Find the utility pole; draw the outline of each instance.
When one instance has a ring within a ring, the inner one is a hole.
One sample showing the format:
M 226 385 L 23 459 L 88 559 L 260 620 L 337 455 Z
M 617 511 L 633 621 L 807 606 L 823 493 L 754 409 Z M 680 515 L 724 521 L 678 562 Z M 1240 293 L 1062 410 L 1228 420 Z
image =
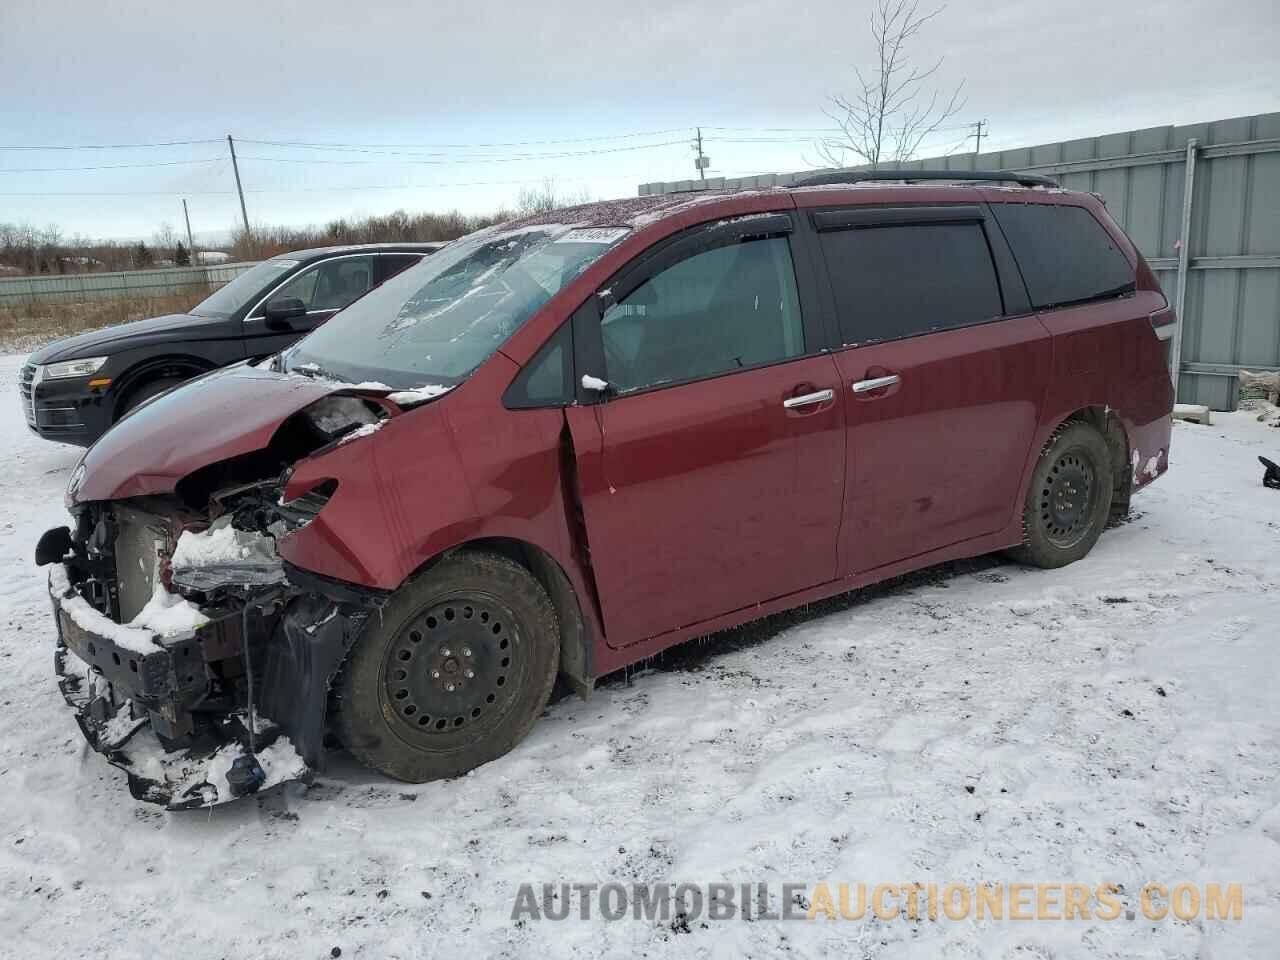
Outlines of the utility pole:
M 695 166 L 699 173 L 701 180 L 705 181 L 706 177 L 705 172 L 709 164 L 709 159 L 703 152 L 703 140 L 700 126 L 696 130 L 696 147 L 697 157 L 695 161 Z
M 182 203 L 188 239 L 189 262 L 193 266 L 197 265 L 197 260 L 193 241 L 188 209 L 187 200 L 183 198 Z
M 980 152 L 981 148 L 981 142 L 983 135 L 983 126 L 989 126 L 988 120 L 982 119 L 971 125 L 975 128 L 976 132 L 975 136 L 976 140 L 975 148 L 974 152 L 976 157 Z
M 242 218 L 245 234 L 248 239 L 251 235 L 241 181 L 232 136 L 228 135 L 227 137 L 233 169 L 242 214 Z

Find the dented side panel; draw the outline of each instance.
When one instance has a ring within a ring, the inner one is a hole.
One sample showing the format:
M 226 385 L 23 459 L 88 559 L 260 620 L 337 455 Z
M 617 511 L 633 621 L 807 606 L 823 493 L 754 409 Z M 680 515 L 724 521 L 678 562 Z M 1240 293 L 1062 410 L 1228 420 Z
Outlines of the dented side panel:
M 373 435 L 329 448 L 295 465 L 285 492 L 286 498 L 298 495 L 327 480 L 337 479 L 337 489 L 315 520 L 300 530 L 277 539 L 280 555 L 287 561 L 312 572 L 372 588 L 395 589 L 418 567 L 475 527 L 475 507 L 456 453 L 452 436 L 438 404 L 429 404 L 388 420 Z

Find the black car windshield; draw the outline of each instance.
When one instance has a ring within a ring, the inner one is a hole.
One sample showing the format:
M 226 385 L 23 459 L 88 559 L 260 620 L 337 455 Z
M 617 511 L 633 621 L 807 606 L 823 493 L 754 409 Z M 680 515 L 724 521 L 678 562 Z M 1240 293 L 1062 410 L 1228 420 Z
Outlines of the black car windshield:
M 271 259 L 260 263 L 240 274 L 189 311 L 193 315 L 211 317 L 229 317 L 274 281 L 281 278 L 299 264 L 297 260 L 286 259 Z
M 291 349 L 285 357 L 286 368 L 354 383 L 381 383 L 398 390 L 453 386 L 463 380 L 560 290 L 630 232 L 625 228 L 577 228 L 561 225 L 514 228 L 492 227 L 461 239 L 392 278 L 346 308 Z

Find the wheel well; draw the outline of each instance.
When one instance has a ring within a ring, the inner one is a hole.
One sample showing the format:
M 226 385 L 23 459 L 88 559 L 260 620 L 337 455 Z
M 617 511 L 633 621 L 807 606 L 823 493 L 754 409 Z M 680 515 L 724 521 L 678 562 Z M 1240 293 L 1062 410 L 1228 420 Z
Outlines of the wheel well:
M 1132 493 L 1132 472 L 1129 462 L 1129 444 L 1127 434 L 1121 420 L 1108 406 L 1089 406 L 1076 411 L 1064 419 L 1063 423 L 1074 421 L 1087 423 L 1099 431 L 1107 442 L 1110 453 L 1113 473 L 1113 493 L 1111 515 L 1114 520 L 1127 514 Z
M 118 419 L 125 409 L 132 395 L 141 387 L 158 379 L 175 376 L 192 377 L 213 370 L 213 365 L 193 357 L 181 356 L 173 356 L 151 359 L 131 369 L 118 379 L 123 381 L 123 385 L 119 388 L 113 411 L 113 420 Z
M 585 698 L 590 694 L 594 682 L 591 627 L 583 615 L 580 603 L 572 584 L 557 561 L 539 547 L 518 539 L 494 537 L 468 541 L 446 552 L 453 553 L 464 550 L 481 550 L 500 554 L 527 569 L 546 591 L 555 608 L 560 628 L 560 672 L 579 695 Z

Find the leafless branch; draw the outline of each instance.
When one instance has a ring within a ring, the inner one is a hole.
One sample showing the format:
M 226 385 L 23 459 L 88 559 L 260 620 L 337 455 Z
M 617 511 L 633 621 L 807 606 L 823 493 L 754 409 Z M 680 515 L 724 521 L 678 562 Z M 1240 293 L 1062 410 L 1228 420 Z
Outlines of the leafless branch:
M 832 95 L 824 112 L 839 131 L 814 143 L 813 148 L 820 166 L 843 167 L 862 162 L 874 169 L 889 161 L 901 162 L 912 159 L 923 141 L 956 115 L 964 107 L 963 81 L 949 95 L 925 88 L 943 64 L 941 59 L 925 70 L 913 64 L 906 49 L 923 27 L 941 13 L 942 7 L 922 14 L 919 0 L 878 0 L 868 23 L 878 59 L 874 72 L 854 67 L 856 83 L 851 93 Z

